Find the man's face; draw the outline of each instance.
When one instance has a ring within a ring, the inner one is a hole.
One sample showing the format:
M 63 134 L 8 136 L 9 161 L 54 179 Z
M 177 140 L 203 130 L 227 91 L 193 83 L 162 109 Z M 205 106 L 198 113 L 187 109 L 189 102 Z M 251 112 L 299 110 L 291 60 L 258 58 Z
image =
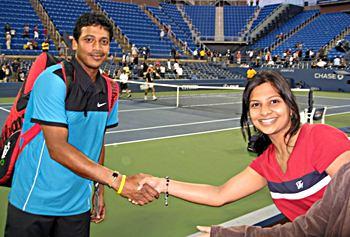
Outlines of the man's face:
M 73 49 L 76 50 L 76 57 L 84 69 L 89 70 L 97 70 L 101 64 L 105 61 L 109 53 L 110 47 L 110 37 L 109 32 L 99 25 L 94 26 L 87 26 L 81 28 L 81 34 L 77 42 L 74 38 L 73 41 Z

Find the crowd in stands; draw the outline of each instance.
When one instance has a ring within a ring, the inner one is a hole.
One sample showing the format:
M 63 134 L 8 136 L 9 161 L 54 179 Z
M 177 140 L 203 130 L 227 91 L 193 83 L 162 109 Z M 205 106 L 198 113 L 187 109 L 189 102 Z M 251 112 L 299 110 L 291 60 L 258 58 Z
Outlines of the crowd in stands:
M 23 49 L 28 50 L 36 50 L 40 49 L 43 51 L 48 51 L 50 46 L 49 36 L 46 28 L 44 28 L 43 32 L 40 32 L 37 24 L 35 24 L 32 30 L 32 32 L 28 23 L 27 23 L 23 25 L 22 38 L 27 40 L 27 42 L 23 45 Z M 5 34 L 4 38 L 6 47 L 7 50 L 11 50 L 12 46 L 12 42 L 16 37 L 20 37 L 14 28 L 12 28 L 10 24 L 6 23 L 4 26 L 4 30 Z M 42 37 L 40 37 L 40 33 L 41 33 Z
M 23 82 L 29 70 L 32 63 L 32 61 L 30 60 L 22 60 L 18 58 L 13 60 L 9 60 L 5 59 L 5 55 L 3 54 L 1 55 L 0 56 L 0 83 L 3 82 Z

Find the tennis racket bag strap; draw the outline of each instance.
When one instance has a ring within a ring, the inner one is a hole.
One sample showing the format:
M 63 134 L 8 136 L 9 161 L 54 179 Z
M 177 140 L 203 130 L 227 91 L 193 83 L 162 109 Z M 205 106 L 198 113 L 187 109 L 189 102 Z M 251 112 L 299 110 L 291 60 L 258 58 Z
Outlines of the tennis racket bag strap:
M 0 186 L 5 186 L 10 187 L 14 170 L 15 164 L 20 152 L 20 140 L 23 121 L 24 116 L 31 91 L 34 84 L 40 73 L 50 66 L 58 63 L 58 60 L 51 55 L 47 53 L 41 53 L 36 59 L 32 65 L 27 77 L 15 99 L 14 103 L 6 120 L 1 131 L 0 150 Z

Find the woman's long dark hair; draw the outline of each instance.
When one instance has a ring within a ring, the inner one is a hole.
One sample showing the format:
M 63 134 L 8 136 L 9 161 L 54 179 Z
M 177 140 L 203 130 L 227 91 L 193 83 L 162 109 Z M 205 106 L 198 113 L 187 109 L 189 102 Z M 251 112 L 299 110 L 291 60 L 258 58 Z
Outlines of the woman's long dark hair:
M 260 71 L 248 82 L 243 93 L 242 104 L 242 113 L 240 121 L 241 128 L 242 134 L 245 140 L 252 141 L 252 134 L 250 128 L 249 113 L 250 97 L 253 89 L 260 85 L 264 83 L 270 83 L 277 91 L 283 100 L 291 110 L 291 126 L 284 136 L 286 138 L 289 134 L 289 139 L 294 135 L 296 134 L 300 127 L 300 116 L 298 106 L 296 102 L 295 98 L 290 88 L 288 81 L 280 74 L 274 71 Z M 268 136 L 259 131 L 254 127 L 255 135 L 255 152 L 260 154 L 272 143 Z M 289 140 L 286 143 L 288 146 Z

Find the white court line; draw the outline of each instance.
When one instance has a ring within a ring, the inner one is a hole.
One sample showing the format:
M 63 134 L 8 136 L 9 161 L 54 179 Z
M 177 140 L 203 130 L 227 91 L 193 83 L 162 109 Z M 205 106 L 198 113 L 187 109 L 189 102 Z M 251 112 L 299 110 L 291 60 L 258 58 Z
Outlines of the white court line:
M 331 116 L 338 115 L 349 114 L 350 112 L 339 112 L 341 113 L 337 113 L 327 114 L 325 115 L 326 117 Z
M 2 110 L 9 113 L 10 111 L 10 110 L 0 107 L 0 110 Z
M 218 132 L 231 130 L 240 129 L 240 127 L 231 127 L 233 128 L 229 128 L 214 130 L 207 131 L 192 133 L 184 134 L 168 136 L 160 137 L 145 139 L 129 141 L 115 143 L 105 144 L 105 146 L 110 146 L 127 144 L 136 143 L 142 142 L 159 140 L 172 138 L 183 137 L 188 136 L 205 134 Z
M 165 125 L 159 126 L 149 127 L 130 129 L 119 130 L 113 131 L 109 131 L 105 133 L 108 134 L 121 133 L 125 132 L 138 131 L 148 130 L 162 128 L 167 128 L 183 126 L 188 126 L 193 125 L 204 124 L 220 122 L 224 122 L 229 121 L 238 120 L 241 118 L 230 118 L 228 119 L 209 120 L 207 121 L 195 122 L 176 124 Z
M 131 109 L 119 110 L 118 113 L 129 112 L 145 111 L 160 110 L 176 109 L 176 106 L 171 106 L 173 107 L 168 107 L 152 108 L 145 108 L 135 109 Z
M 350 107 L 350 105 L 343 105 L 339 106 L 330 106 L 326 108 L 328 109 L 332 109 L 339 108 Z

